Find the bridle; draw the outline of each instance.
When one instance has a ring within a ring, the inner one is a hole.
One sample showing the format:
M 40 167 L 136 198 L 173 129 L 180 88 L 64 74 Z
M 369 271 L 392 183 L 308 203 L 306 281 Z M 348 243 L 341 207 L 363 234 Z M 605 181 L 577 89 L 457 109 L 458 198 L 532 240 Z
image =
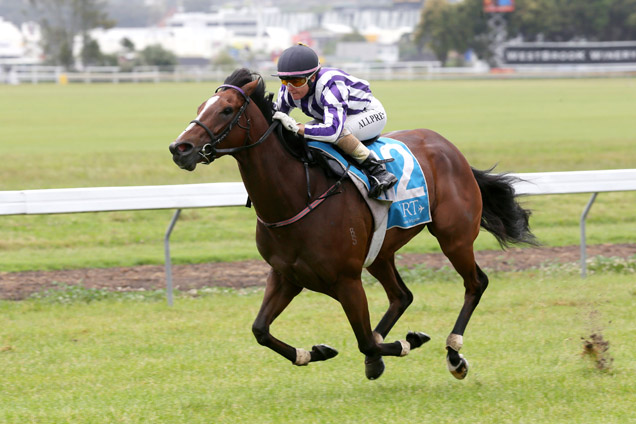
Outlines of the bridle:
M 196 119 L 189 122 L 200 126 L 204 129 L 210 138 L 210 142 L 203 145 L 199 153 L 204 159 L 206 164 L 212 163 L 217 157 L 217 153 L 226 154 L 232 154 L 257 146 L 267 139 L 276 128 L 280 125 L 280 121 L 275 119 L 266 131 L 255 143 L 249 144 L 250 138 L 249 133 L 251 126 L 250 117 L 246 117 L 246 126 L 242 126 L 239 121 L 251 101 L 250 97 L 239 87 L 227 84 L 223 84 L 215 90 L 216 94 L 221 88 L 229 88 L 238 91 L 243 97 L 246 100 L 228 126 L 224 128 L 220 134 L 216 135 L 204 124 L 200 121 Z M 342 182 L 347 175 L 347 171 L 330 187 L 321 195 L 313 201 L 311 201 L 310 183 L 309 178 L 308 162 L 303 159 L 307 183 L 307 192 L 308 198 L 306 207 L 294 216 L 285 220 L 273 223 L 268 223 L 264 221 L 257 215 L 257 219 L 264 225 L 269 228 L 277 228 L 286 226 L 294 223 L 300 220 L 324 202 L 327 198 L 340 193 L 338 190 Z M 227 137 L 235 125 L 245 130 L 246 134 L 244 144 L 240 147 L 224 149 L 217 149 L 216 146 Z M 248 208 L 251 203 L 248 197 Z
M 246 115 L 246 126 L 241 125 L 240 120 L 251 101 L 250 97 L 238 86 L 224 84 L 215 89 L 216 94 L 220 89 L 229 88 L 235 90 L 241 94 L 245 100 L 243 104 L 228 126 L 226 126 L 220 134 L 216 135 L 204 124 L 196 118 L 189 122 L 200 126 L 204 129 L 210 138 L 210 141 L 201 147 L 199 154 L 205 160 L 205 164 L 210 164 L 217 158 L 217 154 L 233 154 L 256 146 L 262 143 L 273 131 L 281 122 L 275 119 L 266 132 L 254 143 L 250 144 L 250 135 L 251 121 Z M 243 146 L 225 149 L 217 149 L 216 146 L 226 138 L 233 129 L 235 125 L 245 130 L 246 134 Z

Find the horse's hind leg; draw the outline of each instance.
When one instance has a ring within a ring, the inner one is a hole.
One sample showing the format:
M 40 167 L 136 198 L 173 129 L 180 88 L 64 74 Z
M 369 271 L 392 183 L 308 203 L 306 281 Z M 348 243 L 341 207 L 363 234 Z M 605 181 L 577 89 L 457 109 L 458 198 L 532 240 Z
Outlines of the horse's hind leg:
M 313 347 L 311 352 L 295 348 L 273 337 L 270 332 L 270 325 L 290 303 L 293 298 L 301 292 L 302 288 L 289 282 L 276 272 L 271 270 L 268 277 L 264 297 L 259 312 L 253 324 L 252 329 L 258 343 L 273 350 L 289 360 L 296 365 L 306 365 L 310 362 L 327 360 L 336 356 L 338 352 L 329 346 L 323 345 L 318 345 Z
M 465 290 L 464 303 L 451 333 L 447 339 L 447 356 L 449 369 L 453 376 L 459 379 L 464 379 L 468 371 L 468 364 L 465 358 L 458 353 L 463 343 L 463 334 L 472 315 L 488 285 L 488 278 L 475 262 L 472 240 L 460 240 L 444 237 L 432 231 L 437 238 L 443 251 L 457 271 L 463 278 Z

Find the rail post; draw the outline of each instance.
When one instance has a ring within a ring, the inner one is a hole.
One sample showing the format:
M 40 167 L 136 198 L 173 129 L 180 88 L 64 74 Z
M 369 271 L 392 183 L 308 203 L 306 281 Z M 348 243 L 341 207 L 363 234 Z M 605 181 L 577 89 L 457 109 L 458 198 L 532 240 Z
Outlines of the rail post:
M 585 222 L 588 214 L 598 194 L 599 193 L 593 193 L 584 210 L 581 216 L 580 223 L 580 234 L 581 240 L 580 244 L 581 262 L 581 277 L 584 278 L 586 277 L 586 239 Z
M 170 250 L 170 237 L 172 232 L 181 213 L 181 209 L 177 209 L 174 214 L 169 225 L 165 234 L 164 241 L 165 264 L 166 282 L 166 289 L 167 301 L 169 306 L 173 306 L 173 291 L 172 270 Z

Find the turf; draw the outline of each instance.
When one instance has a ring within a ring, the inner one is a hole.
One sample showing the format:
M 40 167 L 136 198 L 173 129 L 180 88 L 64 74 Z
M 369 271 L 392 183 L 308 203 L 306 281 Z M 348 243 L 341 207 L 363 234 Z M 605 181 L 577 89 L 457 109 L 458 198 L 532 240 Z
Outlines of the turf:
M 326 423 L 392 422 L 479 423 L 561 423 L 584 422 L 624 423 L 632 421 L 636 371 L 632 357 L 636 343 L 633 275 L 611 271 L 589 276 L 584 282 L 573 272 L 549 270 L 490 275 L 491 283 L 469 326 L 462 351 L 470 362 L 470 371 L 465 381 L 457 381 L 447 372 L 444 357 L 444 341 L 459 310 L 463 295 L 462 283 L 448 281 L 443 274 L 404 273 L 406 280 L 416 299 L 387 340 L 402 339 L 408 330 L 426 331 L 433 340 L 404 358 L 386 358 L 386 372 L 377 382 L 365 379 L 363 359 L 340 305 L 326 296 L 304 291 L 272 326 L 273 334 L 291 344 L 308 349 L 314 344 L 327 343 L 340 351 L 335 359 L 298 368 L 257 343 L 249 331 L 260 302 L 262 291 L 211 290 L 196 297 L 179 296 L 173 308 L 166 307 L 161 295 L 136 293 L 101 295 L 73 288 L 35 300 L 0 303 L 0 422 L 5 423 L 212 423 L 258 422 L 263 423 L 317 422 Z M 606 368 L 599 370 L 592 359 L 583 355 L 582 338 L 588 338 L 596 333 L 609 343 Z M 367 290 L 372 320 L 377 322 L 387 305 L 381 286 L 368 284 Z

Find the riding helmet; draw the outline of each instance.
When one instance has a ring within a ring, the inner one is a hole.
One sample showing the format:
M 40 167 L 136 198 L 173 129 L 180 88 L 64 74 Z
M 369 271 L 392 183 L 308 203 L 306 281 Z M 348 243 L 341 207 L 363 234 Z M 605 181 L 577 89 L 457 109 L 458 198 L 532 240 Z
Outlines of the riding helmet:
M 301 43 L 285 49 L 279 58 L 277 67 L 278 73 L 273 75 L 282 78 L 286 77 L 290 78 L 297 77 L 308 77 L 317 71 L 320 66 L 317 54 L 309 47 Z

